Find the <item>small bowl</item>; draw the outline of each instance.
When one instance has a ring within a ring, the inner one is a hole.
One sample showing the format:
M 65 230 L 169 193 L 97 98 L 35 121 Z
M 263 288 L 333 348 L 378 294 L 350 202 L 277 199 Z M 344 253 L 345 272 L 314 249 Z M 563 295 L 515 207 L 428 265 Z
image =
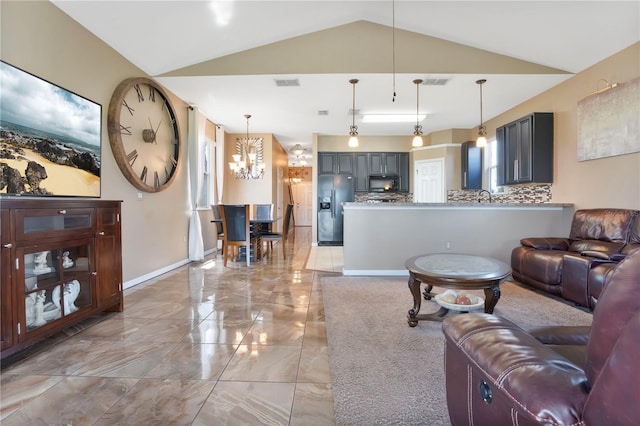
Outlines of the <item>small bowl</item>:
M 452 304 L 441 300 L 443 294 L 437 294 L 434 299 L 441 306 L 450 310 L 463 311 L 468 311 L 484 307 L 484 300 L 482 297 L 478 297 L 478 302 L 474 304 L 468 305 Z

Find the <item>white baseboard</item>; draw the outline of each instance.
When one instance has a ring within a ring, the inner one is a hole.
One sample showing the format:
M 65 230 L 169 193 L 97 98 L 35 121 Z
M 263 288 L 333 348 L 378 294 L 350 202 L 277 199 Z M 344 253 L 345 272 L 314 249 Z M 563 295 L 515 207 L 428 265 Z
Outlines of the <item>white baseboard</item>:
M 175 263 L 154 271 L 125 282 L 123 284 L 123 289 L 125 290 L 134 286 L 142 283 L 149 280 L 175 269 L 190 263 L 188 259 L 183 260 Z M 215 249 L 205 251 L 205 256 L 212 254 L 217 250 Z
M 346 276 L 409 276 L 408 270 L 343 270 L 343 275 Z

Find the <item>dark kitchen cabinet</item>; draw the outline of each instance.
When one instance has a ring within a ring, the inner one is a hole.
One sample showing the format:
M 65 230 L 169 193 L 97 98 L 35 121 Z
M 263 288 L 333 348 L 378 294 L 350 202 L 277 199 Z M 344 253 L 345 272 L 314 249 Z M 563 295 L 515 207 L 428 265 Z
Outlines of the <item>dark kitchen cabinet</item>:
M 318 175 L 332 175 L 337 174 L 350 175 L 354 175 L 354 154 L 351 153 L 322 152 L 318 154 Z
M 409 192 L 410 186 L 410 177 L 409 179 L 410 174 L 409 169 L 410 171 L 409 160 L 409 153 L 398 153 L 399 169 L 399 192 Z
M 354 153 L 355 159 L 354 158 L 355 167 L 355 192 L 368 192 L 368 153 Z
M 461 188 L 464 190 L 474 190 L 482 188 L 482 149 L 477 147 L 474 141 L 469 141 L 461 144 Z
M 399 174 L 399 153 L 369 153 L 369 174 Z
M 318 175 L 350 175 L 354 177 L 354 186 L 355 192 L 369 192 L 369 175 L 384 175 L 386 174 L 398 176 L 399 192 L 409 192 L 410 184 L 410 178 L 409 153 L 397 152 L 377 152 L 373 153 L 361 152 L 352 153 L 342 152 L 320 152 L 318 155 Z
M 503 126 L 496 130 L 498 164 L 498 185 L 506 185 L 528 183 L 553 183 L 553 162 L 554 138 L 553 113 L 533 113 Z

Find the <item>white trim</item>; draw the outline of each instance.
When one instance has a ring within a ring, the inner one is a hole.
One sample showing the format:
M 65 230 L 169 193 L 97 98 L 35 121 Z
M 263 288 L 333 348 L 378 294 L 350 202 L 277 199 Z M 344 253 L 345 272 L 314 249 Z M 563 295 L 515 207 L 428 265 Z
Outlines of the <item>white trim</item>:
M 192 263 L 187 259 L 183 260 L 151 272 L 142 276 L 137 277 L 131 280 L 127 281 L 123 283 L 123 290 L 125 290 L 152 279 L 185 265 Z M 206 251 L 205 252 L 205 256 L 214 253 L 217 249 L 211 249 Z
M 343 275 L 346 276 L 409 276 L 408 270 L 343 270 Z
M 412 148 L 411 151 L 418 151 L 436 149 L 447 148 L 451 147 L 456 148 L 461 148 L 461 144 L 441 144 L 437 145 L 432 145 L 415 148 Z

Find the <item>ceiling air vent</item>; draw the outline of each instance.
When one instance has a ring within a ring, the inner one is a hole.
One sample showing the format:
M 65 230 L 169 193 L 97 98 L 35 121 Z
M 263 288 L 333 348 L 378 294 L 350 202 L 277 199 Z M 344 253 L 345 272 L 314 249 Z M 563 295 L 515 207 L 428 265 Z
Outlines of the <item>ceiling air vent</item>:
M 300 86 L 299 81 L 298 79 L 275 79 L 276 86 L 279 87 L 295 87 Z
M 319 116 L 327 116 L 329 115 L 329 111 L 327 110 L 319 110 L 318 113 Z
M 449 80 L 449 78 L 428 78 L 424 80 L 423 85 L 436 86 L 443 86 L 447 84 Z

